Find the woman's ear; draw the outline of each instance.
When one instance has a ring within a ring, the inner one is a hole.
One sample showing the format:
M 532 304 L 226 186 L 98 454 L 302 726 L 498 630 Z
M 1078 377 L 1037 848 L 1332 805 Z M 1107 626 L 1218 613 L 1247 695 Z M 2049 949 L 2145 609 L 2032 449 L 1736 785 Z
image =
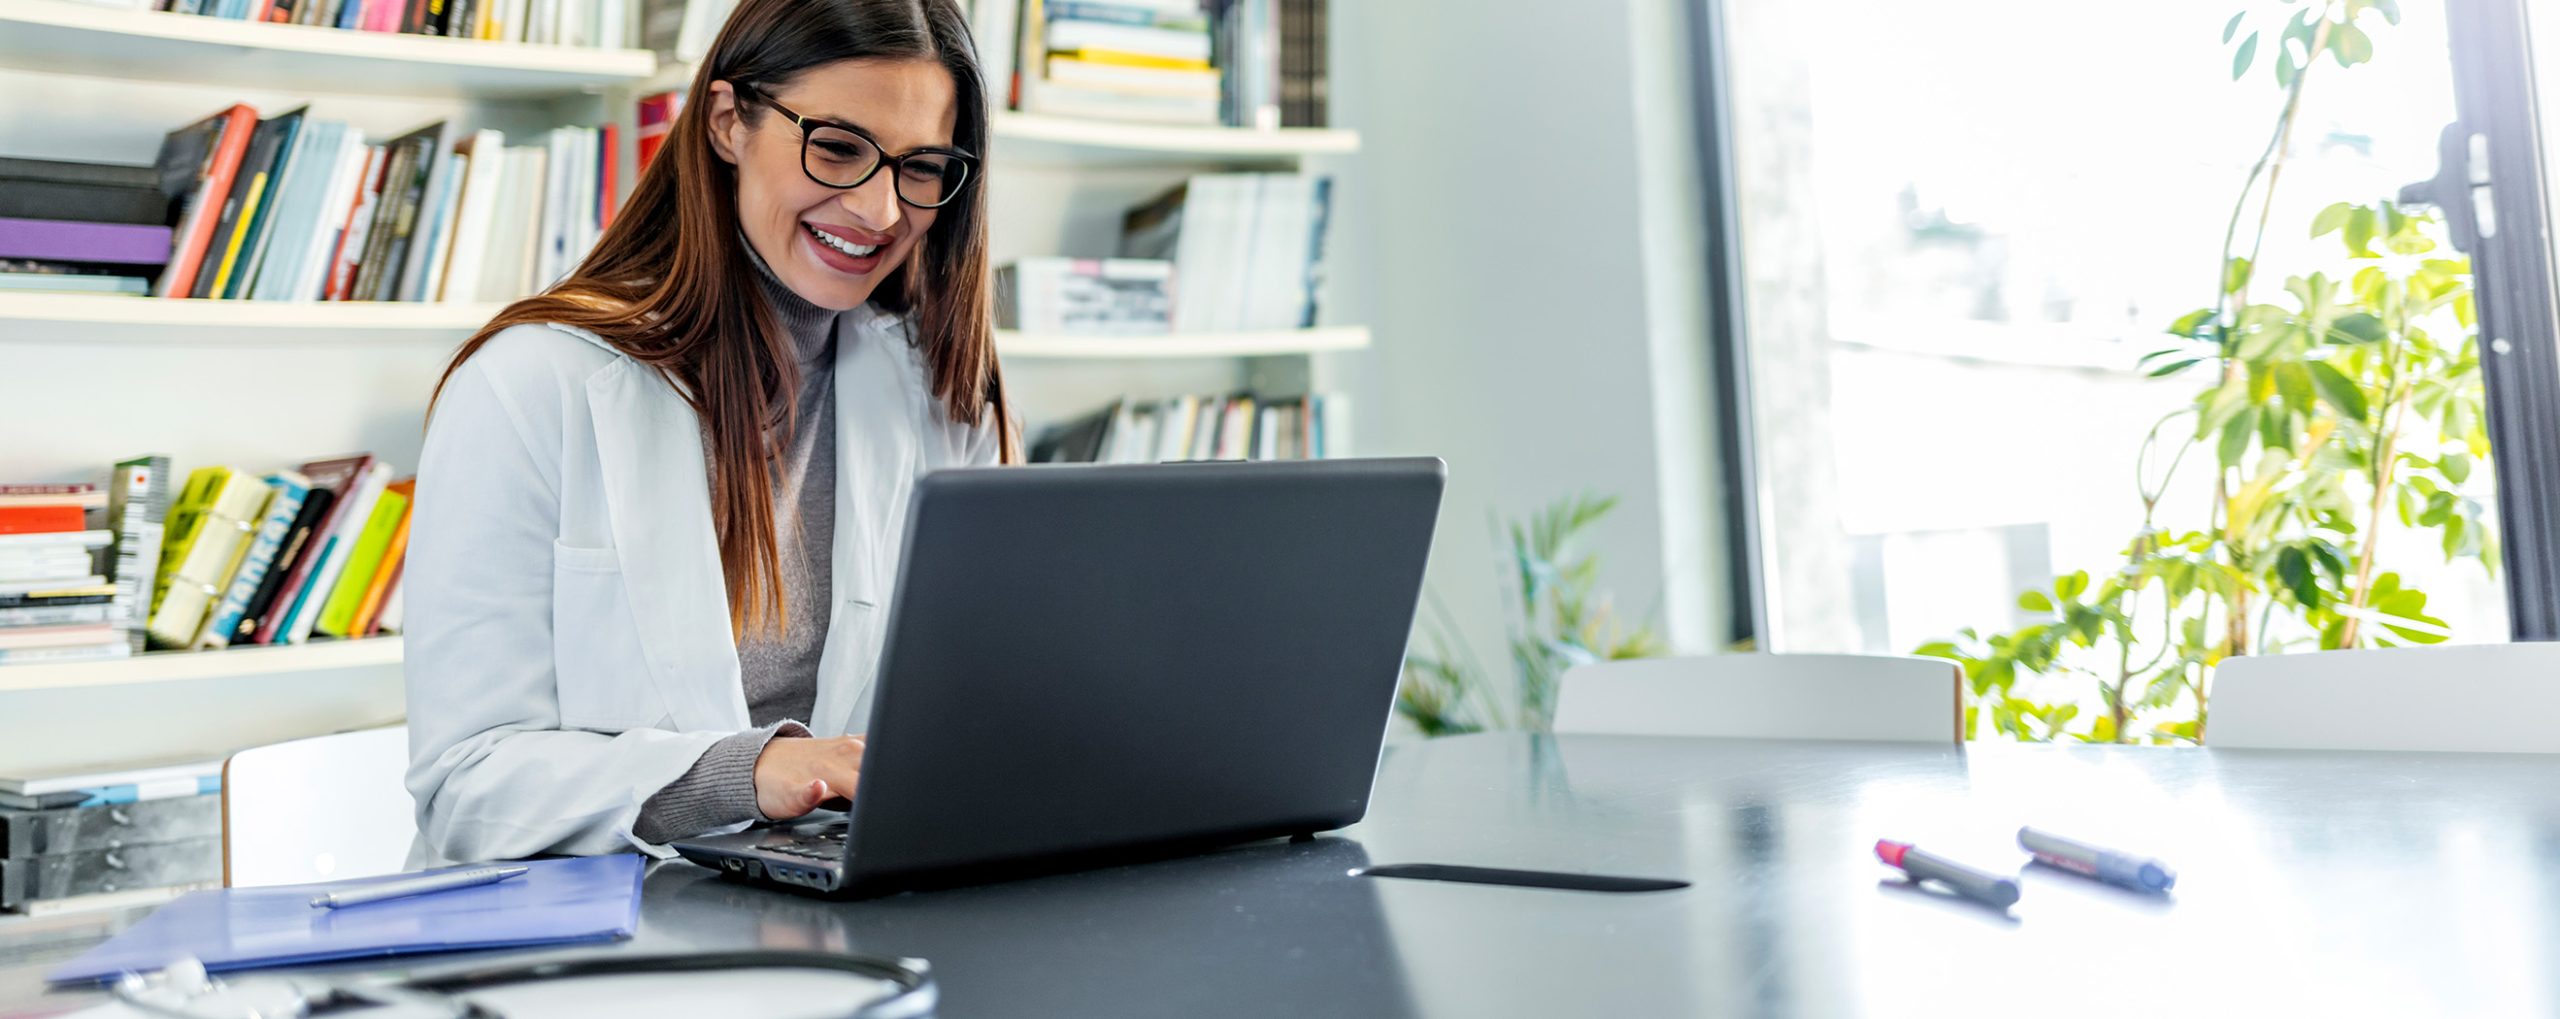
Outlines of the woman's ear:
M 721 159 L 734 165 L 739 163 L 739 152 L 743 150 L 745 129 L 734 86 L 727 80 L 711 82 L 709 100 L 711 104 L 707 115 L 708 139 L 713 150 Z

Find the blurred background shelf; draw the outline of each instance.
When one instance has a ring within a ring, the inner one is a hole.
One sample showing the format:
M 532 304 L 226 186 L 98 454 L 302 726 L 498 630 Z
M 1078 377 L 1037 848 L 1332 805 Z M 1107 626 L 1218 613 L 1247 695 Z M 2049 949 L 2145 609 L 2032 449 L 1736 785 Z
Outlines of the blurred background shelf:
M 396 635 L 352 640 L 334 640 L 278 647 L 252 647 L 200 652 L 154 652 L 123 659 L 53 664 L 0 665 L 0 693 L 195 680 L 262 677 L 353 668 L 395 666 L 402 662 L 404 640 Z
M 1290 330 L 1223 333 L 1181 333 L 1134 336 L 1090 336 L 1000 332 L 997 339 L 1000 352 L 1009 358 L 1080 359 L 1220 358 L 1279 356 L 1367 349 L 1371 334 L 1366 327 L 1351 326 Z
M 273 345 L 393 343 L 456 343 L 497 314 L 503 306 L 493 303 L 328 302 L 177 300 L 107 295 L 40 293 L 0 293 L 0 342 Z M 1355 326 L 1271 331 L 1130 336 L 1082 336 L 999 331 L 998 346 L 1003 356 L 1025 359 L 1179 359 L 1276 356 L 1366 349 L 1371 341 L 1368 328 Z
M 203 85 L 380 96 L 520 99 L 576 94 L 649 80 L 659 63 L 652 52 L 493 42 L 252 22 L 148 11 L 122 11 L 55 0 L 0 0 L 0 67 L 183 82 Z
M 0 343 L 24 340 L 55 343 L 221 344 L 344 344 L 370 342 L 456 342 L 497 314 L 501 304 L 377 302 L 322 302 L 168 299 L 111 295 L 44 293 L 0 293 Z

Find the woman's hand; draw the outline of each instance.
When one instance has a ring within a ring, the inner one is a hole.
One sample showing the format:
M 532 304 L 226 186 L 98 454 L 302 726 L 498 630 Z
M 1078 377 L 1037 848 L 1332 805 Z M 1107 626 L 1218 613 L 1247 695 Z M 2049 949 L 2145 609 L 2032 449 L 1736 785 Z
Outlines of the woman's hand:
M 861 735 L 826 738 L 777 738 L 769 741 L 754 764 L 753 777 L 758 808 L 767 819 L 784 820 L 803 816 L 830 799 L 852 797 L 859 780 L 865 742 Z

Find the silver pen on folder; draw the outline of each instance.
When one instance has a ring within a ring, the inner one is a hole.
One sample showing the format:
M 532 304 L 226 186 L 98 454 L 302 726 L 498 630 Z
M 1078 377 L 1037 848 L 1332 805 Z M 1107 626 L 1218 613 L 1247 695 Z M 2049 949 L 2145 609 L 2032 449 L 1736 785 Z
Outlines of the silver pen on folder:
M 390 899 L 407 897 L 499 882 L 528 873 L 531 868 L 524 866 L 504 866 L 442 872 L 407 880 L 380 883 L 317 896 L 310 901 L 313 908 L 337 908 Z

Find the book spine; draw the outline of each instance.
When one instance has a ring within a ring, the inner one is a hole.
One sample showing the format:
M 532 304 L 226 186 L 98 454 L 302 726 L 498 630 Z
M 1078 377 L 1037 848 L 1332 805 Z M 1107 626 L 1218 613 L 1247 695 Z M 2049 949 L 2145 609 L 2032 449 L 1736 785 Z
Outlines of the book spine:
M 266 580 L 302 509 L 308 492 L 308 484 L 297 475 L 278 474 L 267 481 L 274 491 L 255 535 L 214 611 L 210 614 L 192 645 L 197 650 L 218 649 L 229 645 L 251 603 Z

